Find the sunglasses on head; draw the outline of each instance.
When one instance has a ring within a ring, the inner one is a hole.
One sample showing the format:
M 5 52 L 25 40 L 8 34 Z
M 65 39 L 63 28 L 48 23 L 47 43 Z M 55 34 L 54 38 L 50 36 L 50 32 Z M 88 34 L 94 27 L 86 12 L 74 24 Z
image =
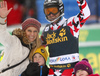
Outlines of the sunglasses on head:
M 48 7 L 50 8 L 45 8 L 44 11 L 47 16 L 51 14 L 56 15 L 59 11 L 57 7 Z

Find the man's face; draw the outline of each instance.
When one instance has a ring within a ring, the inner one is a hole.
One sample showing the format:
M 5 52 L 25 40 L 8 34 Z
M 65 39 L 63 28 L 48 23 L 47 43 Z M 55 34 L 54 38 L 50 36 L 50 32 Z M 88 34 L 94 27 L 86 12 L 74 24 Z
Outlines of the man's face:
M 55 15 L 51 14 L 47 16 L 48 20 L 52 21 L 60 16 L 60 12 Z M 55 24 L 58 20 L 55 20 L 57 21 L 54 21 Z
M 57 7 L 47 7 L 49 8 L 45 8 L 44 13 L 45 11 L 45 15 L 46 15 L 48 20 L 52 21 L 59 17 L 60 16 L 60 12 Z M 58 20 L 54 21 L 57 22 L 57 21 Z

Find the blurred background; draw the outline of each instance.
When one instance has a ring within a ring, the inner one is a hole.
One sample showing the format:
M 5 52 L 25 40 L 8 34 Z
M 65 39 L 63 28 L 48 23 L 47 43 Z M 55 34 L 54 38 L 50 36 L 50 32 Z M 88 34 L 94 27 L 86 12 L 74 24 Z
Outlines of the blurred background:
M 80 60 L 85 57 L 86 58 L 88 58 L 90 63 L 92 66 L 94 73 L 95 75 L 95 73 L 99 73 L 100 75 L 100 0 L 86 0 L 89 6 L 91 13 L 91 15 L 88 20 L 87 20 L 85 24 L 80 31 L 79 42 L 79 48 Z M 35 18 L 41 22 L 42 26 L 41 30 L 39 34 L 41 35 L 43 29 L 46 24 L 48 23 L 46 19 L 45 18 L 44 12 L 43 10 L 43 6 L 44 0 L 4 0 L 5 1 L 7 1 L 8 7 L 8 9 L 12 7 L 13 8 L 9 15 L 8 14 L 7 23 L 8 28 L 7 26 L 7 28 L 9 33 L 12 33 L 12 30 L 16 28 L 21 28 L 21 24 L 25 19 L 30 18 L 30 17 Z M 64 13 L 65 13 L 64 17 L 67 18 L 71 17 L 72 16 L 77 15 L 79 12 L 79 8 L 77 4 L 76 0 L 62 0 L 64 4 Z M 3 53 L 2 53 L 4 48 L 2 44 L 0 44 L 0 52 L 2 55 L 0 57 L 0 61 L 1 61 L 3 57 L 2 58 Z M 1 1 L 3 1 L 3 0 L 0 0 Z

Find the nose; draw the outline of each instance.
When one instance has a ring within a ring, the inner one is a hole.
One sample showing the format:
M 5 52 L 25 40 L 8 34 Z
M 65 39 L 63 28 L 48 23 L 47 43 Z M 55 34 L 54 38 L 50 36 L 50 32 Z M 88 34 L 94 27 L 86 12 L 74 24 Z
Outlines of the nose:
M 50 16 L 54 16 L 51 12 L 50 15 Z
M 39 59 L 40 58 L 35 59 L 38 61 Z
M 34 34 L 34 32 L 31 32 L 32 37 Z

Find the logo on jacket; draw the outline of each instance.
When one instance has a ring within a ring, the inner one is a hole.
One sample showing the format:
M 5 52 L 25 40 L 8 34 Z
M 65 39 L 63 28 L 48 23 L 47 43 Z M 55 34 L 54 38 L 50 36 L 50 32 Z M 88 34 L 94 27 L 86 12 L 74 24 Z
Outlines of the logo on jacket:
M 45 52 L 42 48 L 41 51 L 43 54 Z
M 63 28 L 64 29 L 60 30 L 59 36 L 64 37 L 62 36 L 66 35 L 66 30 Z
M 57 34 L 54 32 L 51 34 L 48 33 L 46 39 L 47 44 L 52 44 L 61 42 L 68 41 L 68 39 L 66 35 L 66 29 L 62 28 L 59 33 L 57 37 Z

